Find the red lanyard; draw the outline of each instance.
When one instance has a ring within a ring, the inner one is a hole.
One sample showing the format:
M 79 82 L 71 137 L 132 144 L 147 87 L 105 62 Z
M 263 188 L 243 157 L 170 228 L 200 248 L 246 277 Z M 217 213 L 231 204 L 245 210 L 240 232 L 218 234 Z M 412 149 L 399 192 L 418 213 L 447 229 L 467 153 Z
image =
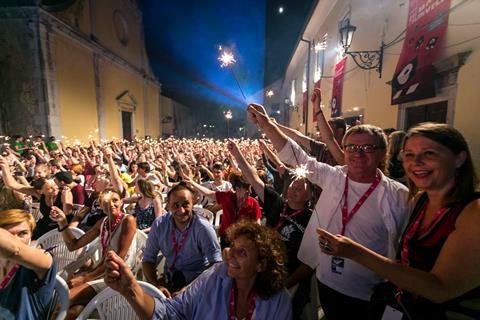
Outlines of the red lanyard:
M 344 203 L 342 207 L 342 226 L 341 235 L 345 235 L 345 229 L 347 224 L 353 217 L 368 198 L 373 192 L 380 183 L 381 177 L 379 173 L 377 172 L 375 179 L 367 190 L 358 201 L 348 214 L 348 174 L 345 181 L 344 198 Z
M 6 287 L 11 279 L 12 279 L 20 267 L 20 264 L 16 263 L 11 269 L 0 284 L 0 289 L 2 289 Z
M 414 222 L 405 234 L 402 241 L 401 262 L 405 265 L 409 265 L 409 260 L 408 256 L 409 252 L 409 242 L 418 232 L 422 221 L 425 215 L 428 204 L 428 199 L 422 211 L 418 215 Z M 444 216 L 447 211 L 448 207 L 441 207 L 435 214 L 434 218 L 426 230 L 428 230 Z
M 109 228 L 108 224 L 110 223 L 110 217 L 106 218 L 106 220 L 103 225 L 103 231 L 101 235 L 101 239 L 102 249 L 104 253 L 108 245 L 108 243 L 118 224 L 121 219 L 123 218 L 124 214 L 122 211 L 118 216 L 115 217 L 115 219 Z
M 279 230 L 285 219 L 290 220 L 294 217 L 302 213 L 305 209 L 305 208 L 298 210 L 289 215 L 286 215 L 287 201 L 285 201 L 282 212 L 279 218 L 279 220 L 276 226 L 275 225 L 275 230 Z
M 172 242 L 174 253 L 172 264 L 169 268 L 170 271 L 173 271 L 178 255 L 184 244 L 191 224 L 191 220 L 186 228 L 181 234 L 180 242 L 178 244 L 177 242 L 175 229 L 176 229 L 174 221 L 173 224 L 172 232 L 171 234 L 172 238 Z
M 233 280 L 233 284 L 231 290 L 230 289 L 229 314 L 229 320 L 237 320 L 236 314 L 235 299 L 236 284 L 235 280 Z M 251 320 L 255 309 L 255 302 L 256 294 L 251 294 L 249 300 L 249 305 L 247 314 L 245 318 L 243 319 L 247 320 Z

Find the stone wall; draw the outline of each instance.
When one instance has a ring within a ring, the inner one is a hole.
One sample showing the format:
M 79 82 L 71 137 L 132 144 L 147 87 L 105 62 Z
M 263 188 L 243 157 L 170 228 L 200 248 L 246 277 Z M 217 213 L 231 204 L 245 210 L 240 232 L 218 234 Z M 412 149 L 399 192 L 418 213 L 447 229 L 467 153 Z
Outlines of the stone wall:
M 35 8 L 16 8 L 0 7 L 0 125 L 0 133 L 10 135 L 17 134 L 48 134 L 47 113 L 43 99 L 45 95 L 43 89 L 38 36 L 38 16 Z

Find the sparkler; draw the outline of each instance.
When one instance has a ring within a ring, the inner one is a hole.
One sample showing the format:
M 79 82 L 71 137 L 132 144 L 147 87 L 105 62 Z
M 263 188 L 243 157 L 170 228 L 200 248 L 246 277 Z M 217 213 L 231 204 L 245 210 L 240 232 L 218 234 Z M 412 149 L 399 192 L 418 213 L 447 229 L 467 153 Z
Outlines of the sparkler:
M 306 175 L 312 172 L 310 171 L 308 171 L 305 164 L 302 164 L 293 169 L 293 174 L 294 180 L 304 179 L 308 176 Z
M 306 169 L 306 164 L 304 164 L 300 165 L 297 155 L 293 146 L 294 145 L 291 145 L 291 149 L 295 159 L 297 165 L 293 171 L 294 180 L 298 179 L 303 178 L 307 179 L 307 174 L 312 173 Z M 314 205 L 313 210 L 317 220 L 319 228 L 321 226 L 320 222 L 319 215 L 316 209 L 316 205 L 315 207 Z
M 247 100 L 242 88 L 241 88 L 240 84 L 232 67 L 231 66 L 236 63 L 235 57 L 234 57 L 233 53 L 229 51 L 222 48 L 222 46 L 219 46 L 219 52 L 221 53 L 218 59 L 221 63 L 221 68 L 225 68 L 229 67 L 229 69 L 245 101 Z

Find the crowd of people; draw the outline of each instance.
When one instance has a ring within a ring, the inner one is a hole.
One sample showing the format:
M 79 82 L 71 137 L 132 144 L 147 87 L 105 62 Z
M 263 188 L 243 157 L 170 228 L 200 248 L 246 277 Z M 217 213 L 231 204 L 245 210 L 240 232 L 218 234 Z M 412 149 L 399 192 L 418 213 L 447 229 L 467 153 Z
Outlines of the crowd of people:
M 87 261 L 68 278 L 70 305 L 66 318 L 75 319 L 96 294 L 108 286 L 122 294 L 141 319 L 302 319 L 312 290 L 316 290 L 326 319 L 383 319 L 389 316 L 406 319 L 480 318 L 480 206 L 477 177 L 467 143 L 459 131 L 447 124 L 423 123 L 409 129 L 386 134 L 381 128 L 366 123 L 348 127 L 342 118 L 326 119 L 320 106 L 321 92 L 316 88 L 312 96 L 320 140 L 312 139 L 269 118 L 262 105 L 252 104 L 247 107 L 248 118 L 264 133 L 266 139 L 144 139 L 132 141 L 114 140 L 109 142 L 68 145 L 53 138 L 16 136 L 2 146 L 0 192 L 0 315 L 6 318 L 42 319 L 56 312 L 51 303 L 58 258 L 48 249 L 31 244 L 53 229 L 60 233 L 68 250 L 74 251 L 98 241 L 100 257 L 98 262 Z M 139 265 L 144 279 L 159 289 L 164 295 L 151 295 L 143 290 L 133 272 Z M 147 237 L 146 248 L 138 248 L 136 239 L 139 234 Z M 73 228 L 83 229 L 84 234 L 76 238 Z M 162 270 L 158 266 L 161 255 L 166 258 Z M 214 225 L 212 217 L 220 217 L 220 224 Z M 317 289 L 311 286 L 314 275 Z

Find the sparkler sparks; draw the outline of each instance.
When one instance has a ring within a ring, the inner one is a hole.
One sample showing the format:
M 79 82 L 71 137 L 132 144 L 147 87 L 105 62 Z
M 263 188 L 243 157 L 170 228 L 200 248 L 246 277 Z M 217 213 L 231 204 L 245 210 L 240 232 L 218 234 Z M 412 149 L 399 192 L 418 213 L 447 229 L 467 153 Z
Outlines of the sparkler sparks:
M 293 171 L 294 180 L 305 179 L 307 175 L 307 174 L 312 173 L 306 169 L 306 165 L 304 164 L 301 165 L 296 167 Z
M 221 50 L 222 53 L 218 59 L 221 63 L 221 66 L 222 68 L 227 67 L 235 63 L 236 61 L 234 55 L 230 52 Z
M 234 57 L 233 53 L 229 51 L 222 48 L 222 46 L 219 46 L 219 52 L 222 52 L 221 53 L 218 59 L 221 63 L 221 68 L 229 67 L 231 68 L 229 68 L 236 83 L 246 103 L 246 97 L 235 74 L 234 70 L 230 66 L 236 63 L 235 57 Z

